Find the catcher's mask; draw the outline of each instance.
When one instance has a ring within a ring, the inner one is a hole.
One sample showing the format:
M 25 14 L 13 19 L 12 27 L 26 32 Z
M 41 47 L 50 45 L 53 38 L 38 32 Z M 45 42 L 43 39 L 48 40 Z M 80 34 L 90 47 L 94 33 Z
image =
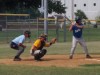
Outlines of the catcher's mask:
M 47 35 L 45 34 L 41 34 L 39 38 L 44 38 L 45 42 L 47 39 Z
M 24 34 L 28 34 L 28 38 L 32 37 L 31 36 L 31 32 L 29 31 L 25 31 Z

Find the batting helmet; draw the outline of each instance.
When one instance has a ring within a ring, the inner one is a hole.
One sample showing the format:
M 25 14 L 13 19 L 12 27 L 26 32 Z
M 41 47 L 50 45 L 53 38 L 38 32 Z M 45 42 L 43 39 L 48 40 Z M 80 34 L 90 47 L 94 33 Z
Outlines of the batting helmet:
M 75 19 L 76 23 L 80 24 L 82 20 L 82 19 L 78 17 L 78 18 Z
M 32 37 L 31 36 L 31 32 L 29 31 L 25 31 L 24 34 L 28 34 L 28 38 Z

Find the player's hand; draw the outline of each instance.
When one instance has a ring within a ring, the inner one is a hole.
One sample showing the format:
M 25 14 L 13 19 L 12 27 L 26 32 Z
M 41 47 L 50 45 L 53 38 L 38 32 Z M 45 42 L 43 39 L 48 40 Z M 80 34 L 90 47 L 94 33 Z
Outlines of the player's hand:
M 73 22 L 71 23 L 72 27 L 75 23 Z
M 26 46 L 23 47 L 26 48 Z
M 57 38 L 52 38 L 50 42 L 50 43 L 54 44 L 57 40 Z

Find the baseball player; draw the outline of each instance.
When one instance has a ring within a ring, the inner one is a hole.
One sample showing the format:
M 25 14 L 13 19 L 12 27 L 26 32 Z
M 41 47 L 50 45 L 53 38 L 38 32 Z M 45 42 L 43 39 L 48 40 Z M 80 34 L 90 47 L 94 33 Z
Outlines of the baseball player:
M 47 50 L 45 49 L 42 48 L 44 47 L 49 47 L 53 44 L 55 43 L 56 39 L 57 38 L 54 38 L 50 41 L 52 42 L 46 42 L 47 35 L 43 34 L 33 43 L 33 44 L 30 51 L 31 55 L 35 57 L 33 58 L 38 61 L 41 61 L 41 59 L 47 52 Z
M 24 42 L 26 38 L 30 38 L 30 36 L 31 32 L 29 31 L 25 31 L 24 34 L 21 35 L 12 40 L 10 46 L 11 48 L 17 50 L 18 51 L 14 58 L 14 61 L 20 61 L 21 60 L 20 56 L 24 51 L 26 47 L 27 46 L 23 45 Z
M 91 56 L 89 55 L 87 47 L 85 42 L 83 38 L 82 37 L 82 31 L 84 27 L 82 23 L 81 22 L 81 18 L 77 18 L 76 21 L 76 23 L 70 26 L 69 31 L 73 31 L 72 45 L 71 52 L 70 53 L 70 57 L 68 58 L 72 59 L 74 54 L 75 49 L 77 45 L 78 42 L 83 48 L 85 52 L 86 56 L 86 58 L 91 58 Z

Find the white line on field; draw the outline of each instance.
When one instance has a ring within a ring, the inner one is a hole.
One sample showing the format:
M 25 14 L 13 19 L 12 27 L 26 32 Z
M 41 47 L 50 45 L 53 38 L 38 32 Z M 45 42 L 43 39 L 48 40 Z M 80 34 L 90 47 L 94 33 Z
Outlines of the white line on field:
M 100 61 L 100 60 L 96 59 L 85 59 L 87 60 L 98 61 Z

